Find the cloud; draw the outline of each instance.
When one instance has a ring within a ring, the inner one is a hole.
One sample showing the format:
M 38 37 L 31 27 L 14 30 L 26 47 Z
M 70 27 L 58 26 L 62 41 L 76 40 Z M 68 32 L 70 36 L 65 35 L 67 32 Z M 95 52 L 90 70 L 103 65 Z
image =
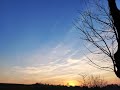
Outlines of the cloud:
M 88 64 L 88 61 L 87 61 L 85 56 L 82 57 L 78 59 L 66 58 L 65 57 L 64 62 L 56 63 L 56 61 L 51 63 L 51 62 L 47 64 L 43 64 L 38 66 L 28 66 L 24 67 L 16 66 L 18 67 L 13 67 L 13 71 L 22 75 L 26 75 L 25 76 L 24 78 L 29 80 L 32 76 L 32 79 L 36 80 L 36 82 L 42 81 L 43 82 L 48 82 L 52 80 L 53 81 L 59 80 L 58 81 L 62 79 L 64 82 L 64 80 L 68 80 L 73 79 L 73 80 L 80 77 L 79 74 L 82 73 L 86 72 L 90 74 L 91 74 L 92 71 L 92 74 L 101 74 L 106 72 L 99 70 L 98 69 L 93 67 Z M 90 55 L 89 56 L 90 58 Z
M 18 56 L 18 58 L 16 58 L 16 60 L 24 62 L 20 65 L 26 66 L 26 65 L 28 66 L 33 65 L 35 66 L 41 64 L 45 64 L 54 62 L 55 63 L 64 62 L 64 59 L 68 58 L 72 58 L 70 57 L 74 58 L 81 57 L 81 53 L 80 48 L 82 48 L 82 43 L 81 45 L 80 41 L 78 37 L 76 37 L 76 33 L 74 32 L 74 28 L 72 28 L 66 35 L 66 37 L 61 41 L 60 41 L 57 43 L 50 45 L 46 45 L 42 47 L 37 49 L 37 50 L 32 51 L 28 54 L 25 54 L 21 56 Z
M 34 83 L 39 82 L 48 83 L 52 83 L 60 84 L 65 82 L 63 81 L 74 80 L 78 80 L 82 77 L 79 76 L 80 73 L 95 74 L 102 74 L 104 76 L 109 75 L 107 76 L 111 75 L 107 72 L 109 74 L 106 74 L 106 71 L 103 71 L 98 69 L 94 67 L 89 64 L 90 63 L 88 59 L 86 58 L 89 57 L 91 59 L 95 59 L 95 62 L 99 64 L 100 65 L 104 64 L 98 60 L 98 56 L 96 56 L 92 54 L 88 54 L 87 56 L 88 57 L 84 56 L 77 58 L 73 58 L 73 56 L 79 53 L 79 50 L 72 51 L 74 50 L 74 49 L 66 47 L 61 44 L 61 45 L 54 47 L 56 48 L 50 49 L 52 50 L 50 54 L 46 54 L 45 56 L 49 55 L 48 56 L 55 60 L 51 60 L 50 62 L 42 64 L 38 63 L 37 65 L 32 65 L 34 64 L 23 66 L 15 66 L 11 68 L 7 74 L 8 76 L 12 76 L 12 78 L 7 78 L 8 81 L 15 82 L 15 81 L 19 83 Z M 61 50 L 61 53 L 57 54 L 58 50 Z M 54 58 L 52 55 L 55 54 L 55 56 Z M 68 50 L 67 54 L 65 51 L 67 51 Z M 55 50 L 57 52 L 55 53 L 54 52 Z M 107 61 L 106 64 L 108 63 Z M 1 76 L 3 76 L 2 74 Z M 52 53 L 53 51 L 53 54 Z
M 67 34 L 65 39 L 56 44 L 52 46 L 45 46 L 39 49 L 34 52 L 31 52 L 31 54 L 21 57 L 22 58 L 18 57 L 20 61 L 24 61 L 24 65 L 17 65 L 12 67 L 7 74 L 7 75 L 12 76 L 12 74 L 14 74 L 14 78 L 11 80 L 15 81 L 16 80 L 18 82 L 27 83 L 42 82 L 51 83 L 52 80 L 52 83 L 59 81 L 59 82 L 57 83 L 61 83 L 60 81 L 71 80 L 69 79 L 75 80 L 76 78 L 80 78 L 79 73 L 84 73 L 84 72 L 97 74 L 101 73 L 101 74 L 106 72 L 97 69 L 90 65 L 91 64 L 87 58 L 88 57 L 92 60 L 93 60 L 100 65 L 104 64 L 97 59 L 99 58 L 100 60 L 100 55 L 99 57 L 95 55 L 88 53 L 84 57 L 84 53 L 86 53 L 86 49 L 83 46 L 83 41 L 82 43 L 80 42 L 78 37 L 77 36 L 73 31 L 73 27 Z M 105 63 L 108 64 L 108 62 Z
M 66 61 L 70 64 L 74 64 L 80 62 L 80 60 L 69 59 Z

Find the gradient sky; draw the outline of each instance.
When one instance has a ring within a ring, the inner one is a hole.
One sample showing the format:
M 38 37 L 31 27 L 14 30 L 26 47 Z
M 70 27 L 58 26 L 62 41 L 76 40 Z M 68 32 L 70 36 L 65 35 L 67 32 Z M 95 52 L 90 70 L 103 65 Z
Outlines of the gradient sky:
M 65 84 L 68 82 L 73 81 L 77 83 L 78 83 L 77 80 L 80 79 L 79 73 L 87 73 L 91 74 L 91 72 L 99 74 L 105 74 L 102 76 L 107 76 L 107 77 L 110 81 L 112 79 L 116 80 L 114 73 L 109 72 L 97 69 L 86 63 L 88 63 L 88 62 L 85 57 L 84 53 L 91 57 L 93 57 L 85 48 L 82 40 L 80 40 L 78 31 L 74 28 L 73 21 L 78 15 L 77 9 L 78 10 L 84 10 L 85 8 L 84 0 L 0 0 L 0 73 L 1 71 L 0 78 L 0 82 L 25 83 L 33 83 L 37 82 L 52 83 L 56 84 L 60 83 L 61 84 Z M 98 58 L 96 57 L 94 56 L 94 58 Z M 108 74 L 112 74 L 110 75 L 108 76 Z M 50 81 L 52 80 L 53 82 Z

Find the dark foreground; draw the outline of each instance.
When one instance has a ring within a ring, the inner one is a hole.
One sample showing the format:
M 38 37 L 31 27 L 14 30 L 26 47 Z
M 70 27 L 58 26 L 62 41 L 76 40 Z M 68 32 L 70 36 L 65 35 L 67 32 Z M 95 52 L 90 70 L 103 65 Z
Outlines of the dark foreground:
M 41 84 L 33 84 L 29 85 L 19 84 L 8 84 L 0 83 L 0 90 L 120 90 L 120 85 L 108 85 L 104 87 L 100 88 L 101 87 L 90 87 L 92 88 L 84 87 L 78 87 L 80 86 L 72 87 L 62 86 L 56 85 L 58 86 L 53 85 Z

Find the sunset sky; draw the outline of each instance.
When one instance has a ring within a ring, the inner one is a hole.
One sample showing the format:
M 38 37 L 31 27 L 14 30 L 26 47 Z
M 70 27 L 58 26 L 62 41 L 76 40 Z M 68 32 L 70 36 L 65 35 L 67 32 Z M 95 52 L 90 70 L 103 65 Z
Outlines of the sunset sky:
M 85 4 L 84 0 L 0 0 L 0 83 L 27 83 L 25 84 L 40 82 L 44 83 L 57 84 L 65 84 L 65 85 L 70 82 L 74 82 L 77 85 L 81 83 L 79 82 L 81 78 L 80 73 L 85 73 L 89 75 L 93 74 L 94 75 L 100 75 L 104 77 L 104 78 L 112 83 L 111 81 L 113 81 L 113 83 L 117 83 L 120 80 L 116 78 L 116 77 L 113 72 L 102 70 L 100 70 L 90 65 L 90 64 L 85 55 L 95 60 L 103 57 L 93 55 L 86 49 L 84 45 L 88 46 L 89 48 L 89 44 L 80 39 L 79 33 L 80 32 L 75 29 L 75 27 L 72 22 L 73 22 L 75 18 L 77 18 L 79 14 L 77 10 L 85 10 Z M 106 67 L 109 61 L 110 64 L 110 59 L 108 62 L 104 62 L 104 63 Z M 101 62 L 95 61 L 101 65 L 103 65 L 103 62 Z M 120 0 L 117 0 L 119 8 L 120 6 L 120 2 L 118 2 Z

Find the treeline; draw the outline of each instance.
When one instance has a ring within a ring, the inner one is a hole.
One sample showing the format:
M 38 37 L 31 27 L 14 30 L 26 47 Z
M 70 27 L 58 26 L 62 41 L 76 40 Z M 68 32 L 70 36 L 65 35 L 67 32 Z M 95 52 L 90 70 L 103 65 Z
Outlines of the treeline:
M 69 86 L 56 85 L 42 84 L 37 84 L 39 83 L 29 85 L 21 84 L 9 84 L 1 83 L 0 86 L 0 90 L 120 90 L 120 85 L 114 84 L 109 85 L 102 87 L 96 86 L 98 87 L 91 87 L 83 86 L 79 86 L 73 87 L 71 86 L 67 87 Z

